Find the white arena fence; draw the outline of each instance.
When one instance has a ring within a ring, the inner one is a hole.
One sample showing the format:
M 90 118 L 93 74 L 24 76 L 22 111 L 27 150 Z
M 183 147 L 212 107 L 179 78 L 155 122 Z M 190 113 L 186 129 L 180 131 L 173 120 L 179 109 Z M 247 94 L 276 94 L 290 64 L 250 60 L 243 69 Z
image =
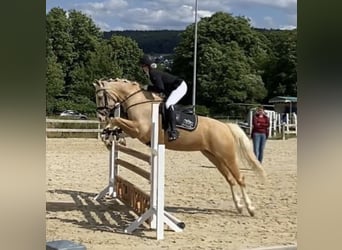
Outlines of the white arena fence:
M 76 135 L 84 134 L 83 135 L 82 137 L 89 137 L 96 138 L 94 137 L 100 138 L 100 134 L 102 131 L 99 121 L 95 120 L 74 120 L 58 119 L 54 119 L 46 118 L 46 137 L 51 137 L 55 138 L 62 137 L 81 137 Z M 74 126 L 81 127 L 85 127 L 83 128 L 64 128 L 67 127 L 76 127 Z M 90 125 L 93 128 L 86 128 Z
M 99 138 L 102 131 L 100 124 L 97 120 L 74 120 L 56 119 L 52 119 L 46 118 L 46 136 L 55 138 L 62 137 L 62 138 L 69 137 L 95 137 Z M 270 124 L 269 137 L 273 138 L 281 136 L 282 139 L 286 139 L 287 135 L 293 135 L 297 136 L 297 125 L 298 121 L 296 113 L 286 114 L 283 118 L 281 114 L 271 110 L 265 110 L 265 111 L 270 119 Z M 238 123 L 246 132 L 249 136 L 251 134 L 252 126 L 252 117 L 254 113 L 254 109 L 251 109 L 248 115 L 247 123 L 242 123 L 235 121 L 235 123 Z M 66 124 L 77 124 L 84 125 L 91 124 L 95 127 L 91 128 L 64 128 Z M 76 136 L 80 134 L 80 133 L 85 135 L 81 136 Z
M 297 136 L 297 125 L 298 121 L 296 113 L 286 114 L 281 114 L 276 112 L 272 110 L 265 110 L 266 113 L 270 120 L 269 138 L 273 138 L 278 137 L 280 136 L 283 140 L 287 138 L 288 135 L 293 135 Z M 251 109 L 249 112 L 246 123 L 238 123 L 240 127 L 242 127 L 248 135 L 250 135 L 252 130 L 252 121 L 255 110 L 256 109 Z

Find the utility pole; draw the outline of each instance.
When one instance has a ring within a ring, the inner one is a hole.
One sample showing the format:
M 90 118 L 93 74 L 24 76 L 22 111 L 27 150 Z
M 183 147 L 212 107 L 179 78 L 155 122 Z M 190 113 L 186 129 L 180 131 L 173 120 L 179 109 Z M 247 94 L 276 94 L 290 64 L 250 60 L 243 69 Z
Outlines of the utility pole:
M 195 0 L 195 23 L 194 40 L 194 54 L 193 71 L 193 90 L 192 103 L 194 111 L 195 113 L 196 97 L 196 74 L 197 66 L 197 18 L 198 4 L 198 0 Z

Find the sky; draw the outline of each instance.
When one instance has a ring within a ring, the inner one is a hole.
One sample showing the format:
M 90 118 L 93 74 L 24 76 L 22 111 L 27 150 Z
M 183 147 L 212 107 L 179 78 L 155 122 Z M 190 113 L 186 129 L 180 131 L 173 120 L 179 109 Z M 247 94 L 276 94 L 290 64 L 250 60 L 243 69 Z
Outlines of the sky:
M 105 0 L 101 1 L 89 0 L 46 0 L 46 12 L 49 12 L 51 8 L 60 7 L 66 11 L 74 9 L 80 11 L 90 17 L 102 31 L 137 30 L 161 30 L 165 29 L 172 30 L 183 30 L 189 25 L 195 22 L 195 6 L 196 0 Z M 203 17 L 208 17 L 219 11 L 230 13 L 236 16 L 243 16 L 249 18 L 253 27 L 271 29 L 292 29 L 297 27 L 297 0 L 197 0 L 197 5 L 198 21 Z

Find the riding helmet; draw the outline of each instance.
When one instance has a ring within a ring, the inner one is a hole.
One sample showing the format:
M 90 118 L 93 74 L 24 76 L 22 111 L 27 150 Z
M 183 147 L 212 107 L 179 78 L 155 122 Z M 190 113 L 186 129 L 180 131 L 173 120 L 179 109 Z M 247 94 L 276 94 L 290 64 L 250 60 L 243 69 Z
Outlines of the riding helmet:
M 153 62 L 150 56 L 149 56 L 145 54 L 140 60 L 140 64 L 143 65 L 145 65 L 150 66 Z

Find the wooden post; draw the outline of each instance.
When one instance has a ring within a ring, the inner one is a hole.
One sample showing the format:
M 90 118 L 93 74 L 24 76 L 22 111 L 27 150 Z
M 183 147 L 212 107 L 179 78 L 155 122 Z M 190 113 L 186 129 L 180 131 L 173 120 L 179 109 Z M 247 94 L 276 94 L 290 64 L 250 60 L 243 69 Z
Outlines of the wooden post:
M 285 128 L 286 124 L 284 123 L 282 123 L 282 139 L 285 140 L 286 139 L 285 132 L 286 134 Z

